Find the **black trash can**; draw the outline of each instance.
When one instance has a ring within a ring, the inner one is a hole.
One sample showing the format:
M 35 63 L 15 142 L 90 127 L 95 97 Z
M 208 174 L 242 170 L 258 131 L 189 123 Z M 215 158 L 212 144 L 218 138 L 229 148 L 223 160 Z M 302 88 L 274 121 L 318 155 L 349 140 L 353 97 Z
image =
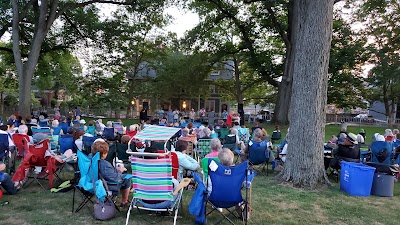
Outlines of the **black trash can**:
M 384 174 L 380 173 L 375 173 L 374 175 L 371 193 L 372 195 L 384 197 L 393 197 L 394 185 L 395 179 L 393 175 Z

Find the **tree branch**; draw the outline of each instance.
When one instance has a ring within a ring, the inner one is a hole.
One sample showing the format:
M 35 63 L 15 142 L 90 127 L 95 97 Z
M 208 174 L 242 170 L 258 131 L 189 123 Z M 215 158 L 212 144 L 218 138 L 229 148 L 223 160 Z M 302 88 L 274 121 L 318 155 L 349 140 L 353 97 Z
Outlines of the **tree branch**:
M 19 13 L 18 0 L 12 0 L 13 21 L 12 24 L 12 33 L 13 47 L 13 51 L 14 59 L 19 76 L 20 78 L 23 73 L 23 66 L 20 48 L 19 45 L 20 40 L 19 33 Z
M 12 49 L 5 47 L 1 47 L 0 45 L 0 51 L 8 52 L 9 53 L 13 54 L 13 49 Z M 29 55 L 21 53 L 22 58 L 23 57 L 27 57 Z
M 57 9 L 59 4 L 59 0 L 53 0 L 51 6 L 49 16 L 47 20 L 47 24 L 46 28 L 47 32 L 51 27 L 56 18 L 59 16 L 57 12 Z
M 287 34 L 284 30 L 280 23 L 278 21 L 276 17 L 275 13 L 272 8 L 271 6 L 266 6 L 267 8 L 267 10 L 271 17 L 272 22 L 274 26 L 283 40 L 286 46 L 286 47 L 290 46 L 290 42 L 288 38 Z
M 210 2 L 214 4 L 225 16 L 233 21 L 233 22 L 238 28 L 243 37 L 243 41 L 246 47 L 250 52 L 250 57 L 254 64 L 255 62 L 259 73 L 263 76 L 265 76 L 265 79 L 272 85 L 276 87 L 279 85 L 279 82 L 272 78 L 271 73 L 264 68 L 259 60 L 256 55 L 256 51 L 253 45 L 254 41 L 252 40 L 251 39 L 248 33 L 245 25 L 237 18 L 236 19 L 236 15 L 231 12 L 230 12 L 224 8 L 220 0 L 210 0 Z
M 265 78 L 261 77 L 261 78 L 254 80 L 251 82 L 246 84 L 246 86 L 242 89 L 242 93 L 243 93 L 248 89 L 252 87 L 253 87 L 253 85 L 257 84 L 257 83 L 265 81 Z

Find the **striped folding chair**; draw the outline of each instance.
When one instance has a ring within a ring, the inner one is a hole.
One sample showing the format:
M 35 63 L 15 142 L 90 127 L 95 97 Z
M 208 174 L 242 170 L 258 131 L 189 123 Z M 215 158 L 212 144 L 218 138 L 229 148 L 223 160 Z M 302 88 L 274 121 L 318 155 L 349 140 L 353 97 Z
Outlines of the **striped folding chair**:
M 53 135 L 51 133 L 51 128 L 49 127 L 31 127 L 33 135 L 37 134 L 38 133 L 42 133 L 47 135 L 49 140 L 50 140 L 50 145 L 51 149 L 55 149 L 57 148 L 57 144 L 53 138 Z
M 113 122 L 112 125 L 116 132 L 120 135 L 124 134 L 123 133 L 123 127 L 122 123 L 118 122 Z
M 148 153 L 132 152 L 133 157 L 131 157 L 132 173 L 132 182 L 134 190 L 133 194 L 133 198 L 128 211 L 126 221 L 126 225 L 129 223 L 129 218 L 132 208 L 136 208 L 140 213 L 140 210 L 159 212 L 164 212 L 174 216 L 174 225 L 176 224 L 176 222 L 183 192 L 183 188 L 189 184 L 190 179 L 183 179 L 179 185 L 172 175 L 172 161 L 171 157 L 166 157 L 167 153 L 160 154 L 156 153 Z
M 195 152 L 196 154 L 197 161 L 199 161 L 203 158 L 209 153 L 211 152 L 210 143 L 212 139 L 199 139 L 197 144 L 197 148 Z

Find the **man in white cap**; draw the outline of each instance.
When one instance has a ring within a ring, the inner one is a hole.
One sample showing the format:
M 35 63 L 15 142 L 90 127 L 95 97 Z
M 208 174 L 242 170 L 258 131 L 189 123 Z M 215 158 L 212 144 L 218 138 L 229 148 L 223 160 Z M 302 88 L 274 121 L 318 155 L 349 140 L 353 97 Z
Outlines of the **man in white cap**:
M 334 157 L 330 163 L 330 167 L 334 168 L 335 169 L 339 169 L 340 167 L 340 163 L 341 161 L 354 162 L 360 162 L 360 148 L 357 141 L 357 135 L 356 135 L 352 133 L 348 133 L 343 141 L 343 143 L 340 143 L 336 152 L 334 155 Z

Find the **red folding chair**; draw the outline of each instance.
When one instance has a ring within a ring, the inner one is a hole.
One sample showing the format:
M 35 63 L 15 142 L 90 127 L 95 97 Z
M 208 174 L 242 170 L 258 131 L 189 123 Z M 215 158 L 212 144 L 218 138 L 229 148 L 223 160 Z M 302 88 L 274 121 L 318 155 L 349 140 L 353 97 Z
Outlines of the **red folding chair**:
M 50 156 L 46 156 L 46 152 L 50 146 L 50 140 L 46 139 L 34 145 L 28 145 L 28 151 L 24 159 L 21 164 L 18 168 L 12 179 L 14 181 L 20 181 L 24 179 L 27 175 L 25 171 L 29 170 L 28 178 L 33 180 L 26 185 L 28 185 L 34 181 L 35 181 L 45 190 L 44 186 L 41 184 L 40 180 L 48 180 L 49 184 L 49 188 L 53 188 L 53 180 L 55 175 L 59 179 L 57 172 L 56 160 Z M 43 172 L 39 173 L 36 172 L 36 168 L 40 167 Z
M 177 155 L 175 152 L 170 152 L 171 157 L 172 161 L 172 174 L 174 178 L 178 180 L 179 163 Z M 158 150 L 158 153 L 165 154 L 165 151 L 163 150 Z M 168 158 L 169 156 L 170 155 L 165 155 L 165 157 L 158 157 L 161 158 Z
M 12 135 L 13 141 L 17 148 L 18 154 L 19 157 L 24 158 L 24 157 L 27 153 L 28 150 L 29 136 L 25 134 L 20 134 L 16 133 Z

